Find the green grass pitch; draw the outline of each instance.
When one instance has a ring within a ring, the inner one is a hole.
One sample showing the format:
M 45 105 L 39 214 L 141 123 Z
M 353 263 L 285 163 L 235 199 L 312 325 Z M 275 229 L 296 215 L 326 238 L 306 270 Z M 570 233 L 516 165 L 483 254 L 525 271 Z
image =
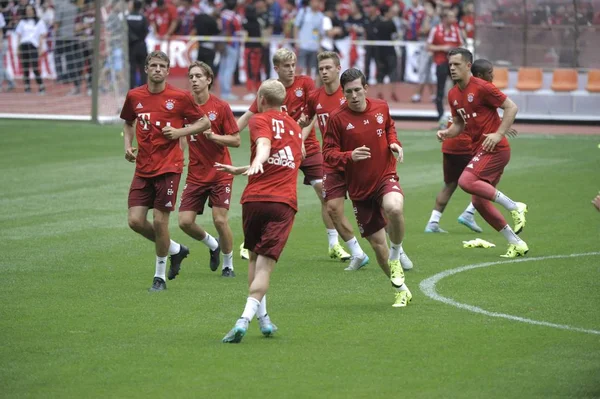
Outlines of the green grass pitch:
M 317 398 L 505 398 L 600 397 L 600 335 L 529 324 L 474 313 L 429 299 L 419 288 L 419 282 L 440 272 L 465 265 L 496 261 L 506 249 L 504 238 L 476 216 L 485 232 L 475 235 L 455 221 L 470 199 L 458 190 L 440 221 L 449 234 L 427 235 L 423 231 L 442 181 L 440 147 L 431 131 L 406 131 L 397 123 L 406 161 L 398 169 L 405 196 L 406 239 L 403 245 L 416 267 L 405 275 L 414 296 L 410 307 L 392 309 L 393 289 L 375 263 L 366 240 L 359 240 L 373 260 L 361 272 L 343 272 L 344 263 L 328 260 L 326 232 L 320 219 L 320 206 L 312 188 L 299 185 L 300 210 L 284 253 L 274 273 L 268 297 L 269 314 L 280 329 L 276 338 L 264 339 L 254 321 L 241 345 L 222 345 L 221 339 L 242 312 L 247 292 L 247 265 L 235 254 L 236 279 L 223 279 L 208 269 L 208 250 L 178 230 L 175 214 L 171 219 L 172 238 L 191 246 L 191 256 L 184 262 L 180 276 L 158 295 L 147 293 L 154 271 L 154 246 L 128 229 L 126 221 L 127 194 L 134 167 L 124 160 L 121 127 L 59 122 L 0 121 L 0 279 L 0 397 L 48 397 Z M 522 235 L 530 247 L 529 258 L 600 251 L 600 215 L 589 203 L 600 187 L 598 136 L 523 135 L 512 140 L 512 159 L 498 188 L 514 199 L 529 204 L 528 222 Z M 441 280 L 436 287 L 440 295 L 494 312 L 590 330 L 600 330 L 600 255 L 519 263 L 507 263 L 463 272 Z M 246 179 L 236 178 L 230 220 L 237 245 L 242 241 L 240 196 Z M 236 165 L 249 162 L 248 136 L 244 132 L 242 147 L 230 151 Z M 497 244 L 493 249 L 462 249 L 461 241 L 479 237 Z M 198 220 L 215 235 L 208 214 Z M 349 203 L 345 212 L 352 217 Z

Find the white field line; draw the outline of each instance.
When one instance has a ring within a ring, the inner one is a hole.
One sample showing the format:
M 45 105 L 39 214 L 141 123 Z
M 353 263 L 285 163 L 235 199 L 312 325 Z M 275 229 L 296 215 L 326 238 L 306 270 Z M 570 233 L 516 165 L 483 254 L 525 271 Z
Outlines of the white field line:
M 522 317 L 501 313 L 488 311 L 478 307 L 466 304 L 460 303 L 450 298 L 445 297 L 437 293 L 436 288 L 436 284 L 441 280 L 446 277 L 474 269 L 498 265 L 502 264 L 539 261 L 553 259 L 571 258 L 589 256 L 599 256 L 600 252 L 591 252 L 587 253 L 582 253 L 566 255 L 558 255 L 528 258 L 520 258 L 512 260 L 490 262 L 468 265 L 444 271 L 437 274 L 420 282 L 420 289 L 425 295 L 434 300 L 462 309 L 492 317 L 502 318 L 529 324 L 585 333 L 589 334 L 600 335 L 600 331 L 597 330 L 587 329 L 566 325 L 534 320 Z

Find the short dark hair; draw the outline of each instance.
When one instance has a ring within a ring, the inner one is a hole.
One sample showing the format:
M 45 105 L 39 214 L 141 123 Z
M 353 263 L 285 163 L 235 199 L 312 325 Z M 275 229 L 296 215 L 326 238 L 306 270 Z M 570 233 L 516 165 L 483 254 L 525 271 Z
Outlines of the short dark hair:
M 361 79 L 361 82 L 362 86 L 365 86 L 367 82 L 365 75 L 359 69 L 355 68 L 350 68 L 343 72 L 340 78 L 340 83 L 342 87 L 343 90 L 345 86 L 345 85 L 359 78 Z
M 477 59 L 472 63 L 471 72 L 474 76 L 482 75 L 486 72 L 491 68 L 493 67 L 493 64 L 489 61 L 485 59 Z
M 448 58 L 455 55 L 461 55 L 462 58 L 468 63 L 472 63 L 473 61 L 473 56 L 471 52 L 468 49 L 464 48 L 453 48 L 455 49 L 451 49 L 448 53 Z

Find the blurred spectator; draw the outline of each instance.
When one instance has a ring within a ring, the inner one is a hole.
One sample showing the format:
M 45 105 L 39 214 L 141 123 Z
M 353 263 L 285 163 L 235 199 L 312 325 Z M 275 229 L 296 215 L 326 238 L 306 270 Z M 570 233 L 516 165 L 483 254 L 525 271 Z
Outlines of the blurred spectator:
M 25 14 L 18 23 L 15 31 L 19 45 L 19 54 L 22 66 L 26 93 L 31 93 L 30 80 L 30 69 L 32 70 L 39 86 L 39 94 L 45 94 L 45 87 L 42 80 L 39 65 L 39 58 L 42 53 L 42 45 L 47 33 L 47 29 L 44 22 L 38 19 L 34 5 L 25 5 Z
M 106 61 L 104 67 L 104 73 L 108 72 L 110 77 L 110 81 L 117 92 L 122 93 L 126 87 L 124 72 L 124 55 L 123 50 L 126 31 L 125 29 L 124 14 L 122 7 L 124 2 L 118 0 L 112 0 L 111 6 L 105 21 L 105 30 L 108 35 Z
M 420 0 L 412 0 L 411 6 L 406 9 L 404 13 L 404 20 L 405 29 L 404 40 L 411 41 L 415 41 L 419 40 L 420 33 L 421 27 L 425 18 L 426 14 L 425 9 L 423 5 L 421 5 Z
M 305 74 L 308 76 L 313 76 L 313 70 L 316 70 L 317 60 L 317 54 L 320 48 L 320 42 L 323 35 L 323 20 L 325 16 L 320 10 L 320 4 L 319 0 L 309 0 L 309 7 L 305 6 L 298 12 L 295 22 L 296 32 L 295 37 L 296 41 L 295 45 L 298 57 L 297 63 L 298 71 L 297 75 Z
M 363 6 L 367 17 L 364 26 L 366 40 L 377 40 L 377 27 L 380 21 L 379 11 L 372 3 L 368 3 Z M 371 76 L 371 62 L 373 61 L 377 62 L 377 47 L 367 45 L 365 48 L 365 60 L 364 73 L 368 81 Z
M 283 31 L 284 37 L 291 39 L 295 38 L 295 19 L 297 12 L 297 8 L 294 0 L 287 0 L 284 4 L 282 12 L 283 26 Z
M 134 0 L 129 14 L 126 18 L 128 29 L 128 40 L 130 75 L 130 79 L 129 83 L 131 90 L 137 86 L 136 77 L 139 72 L 141 84 L 146 84 L 147 80 L 147 76 L 145 70 L 145 62 L 148 54 L 145 40 L 149 31 L 149 22 L 143 13 L 143 4 L 141 0 Z
M 202 36 L 218 36 L 220 33 L 216 17 L 212 13 L 214 9 L 212 10 L 208 7 L 203 7 L 201 13 L 195 17 L 194 24 L 194 34 Z M 198 51 L 197 59 L 209 65 L 213 72 L 217 70 L 214 65 L 216 54 L 216 45 L 214 42 L 206 41 L 200 41 Z
M 57 73 L 57 79 L 59 83 L 73 83 L 74 86 L 68 95 L 76 95 L 80 94 L 80 78 L 82 59 L 80 48 L 76 35 L 76 21 L 79 11 L 78 7 L 75 4 L 77 0 L 66 0 L 61 3 L 57 2 L 57 12 L 55 18 L 56 46 L 55 47 L 55 65 Z
M 276 35 L 279 36 L 283 34 L 283 11 L 282 6 L 279 1 L 273 0 L 266 0 L 267 9 L 268 9 L 269 20 L 269 24 L 272 28 L 272 35 Z
M 244 96 L 244 100 L 250 101 L 254 100 L 255 96 L 262 82 L 261 75 L 261 62 L 263 57 L 262 44 L 259 42 L 246 42 L 245 47 L 244 56 L 246 65 L 247 77 L 246 86 L 248 93 Z M 255 5 L 248 5 L 245 10 L 245 19 L 243 27 L 246 32 L 248 37 L 252 39 L 260 39 L 262 34 L 262 27 L 259 21 Z
M 432 101 L 435 101 L 436 93 L 432 72 L 432 54 L 425 46 L 420 50 L 418 63 L 419 67 L 419 76 L 418 81 L 419 85 L 416 93 L 411 98 L 411 102 L 420 102 L 422 97 L 425 86 L 428 86 L 430 90 Z M 424 4 L 425 15 L 422 21 L 419 32 L 419 41 L 426 43 L 431 29 L 440 23 L 440 19 L 436 12 L 436 11 L 432 2 L 428 1 Z
M 332 8 L 325 10 L 322 29 L 323 35 L 321 42 L 321 47 L 325 50 L 340 53 L 335 44 L 335 40 L 337 40 L 347 36 L 347 32 L 345 31 L 343 23 L 336 15 L 336 8 Z
M 221 98 L 226 101 L 239 99 L 232 92 L 233 76 L 235 72 L 240 54 L 240 43 L 236 41 L 226 43 L 222 54 L 219 69 L 221 93 Z M 226 0 L 224 9 L 221 13 L 222 34 L 227 37 L 237 36 L 241 33 L 242 27 L 242 21 L 240 15 L 235 12 L 236 4 L 236 0 Z
M 193 0 L 181 0 L 181 6 L 178 7 L 177 11 L 178 13 L 179 25 L 176 31 L 178 35 L 189 35 L 193 34 L 195 17 L 201 12 L 197 7 L 193 6 Z
M 148 19 L 155 35 L 159 39 L 163 39 L 168 40 L 176 31 L 178 24 L 178 16 L 176 7 L 165 2 L 165 0 L 156 0 L 156 7 L 151 10 L 148 15 Z
M 76 20 L 76 31 L 79 42 L 79 46 L 82 59 L 81 60 L 81 69 L 78 73 L 85 81 L 87 84 L 87 94 L 91 96 L 92 67 L 94 27 L 95 17 L 95 12 L 93 0 L 86 0 L 80 10 L 80 14 Z
M 382 84 L 386 75 L 388 76 L 391 82 L 395 82 L 399 81 L 398 76 L 398 58 L 394 46 L 378 46 L 376 49 L 377 83 Z M 398 13 L 397 6 L 388 7 L 384 5 L 380 7 L 381 18 L 376 27 L 376 40 L 385 41 L 391 41 L 396 39 L 398 34 L 397 28 L 392 19 L 393 15 Z
M 262 47 L 262 59 L 259 66 L 264 72 L 266 77 L 268 78 L 271 72 L 270 41 L 273 34 L 273 29 L 272 20 L 268 4 L 265 0 L 255 0 L 254 4 L 256 8 L 257 17 L 261 27 Z
M 468 39 L 474 39 L 475 35 L 475 16 L 474 11 L 475 11 L 473 2 L 468 2 L 463 5 L 463 11 L 459 25 L 462 31 L 464 37 Z
M 13 80 L 9 78 L 8 72 L 4 65 L 4 53 L 5 43 L 4 39 L 7 25 L 4 16 L 0 11 L 0 92 L 2 92 L 2 85 L 5 80 L 7 83 L 7 92 L 14 90 L 15 85 Z M 8 48 L 8 44 L 6 44 L 6 48 Z
M 428 50 L 433 52 L 433 61 L 436 65 L 437 90 L 436 95 L 436 104 L 440 125 L 443 121 L 444 111 L 443 99 L 444 100 L 446 93 L 445 89 L 447 78 L 449 74 L 449 68 L 447 58 L 448 51 L 455 47 L 459 47 L 463 45 L 459 29 L 456 23 L 456 17 L 454 11 L 450 10 L 443 11 L 441 23 L 433 28 L 430 33 L 428 40 Z

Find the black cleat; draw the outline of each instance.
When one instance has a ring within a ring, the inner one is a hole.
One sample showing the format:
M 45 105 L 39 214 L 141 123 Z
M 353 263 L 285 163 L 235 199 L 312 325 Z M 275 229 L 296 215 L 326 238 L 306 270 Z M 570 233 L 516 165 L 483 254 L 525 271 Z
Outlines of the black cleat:
M 210 268 L 213 272 L 217 270 L 220 264 L 220 245 L 218 245 L 218 247 L 213 251 L 214 250 L 209 250 L 210 254 Z M 217 243 L 219 243 L 219 239 L 217 239 Z
M 167 289 L 165 281 L 159 277 L 154 277 L 152 286 L 148 291 L 150 292 L 163 291 Z
M 180 251 L 176 254 L 170 256 L 170 267 L 168 273 L 168 280 L 174 280 L 179 273 L 181 266 L 182 261 L 188 256 L 190 252 L 188 248 L 182 244 L 180 246 Z
M 235 277 L 235 275 L 234 271 L 230 268 L 224 268 L 222 271 L 221 277 Z

